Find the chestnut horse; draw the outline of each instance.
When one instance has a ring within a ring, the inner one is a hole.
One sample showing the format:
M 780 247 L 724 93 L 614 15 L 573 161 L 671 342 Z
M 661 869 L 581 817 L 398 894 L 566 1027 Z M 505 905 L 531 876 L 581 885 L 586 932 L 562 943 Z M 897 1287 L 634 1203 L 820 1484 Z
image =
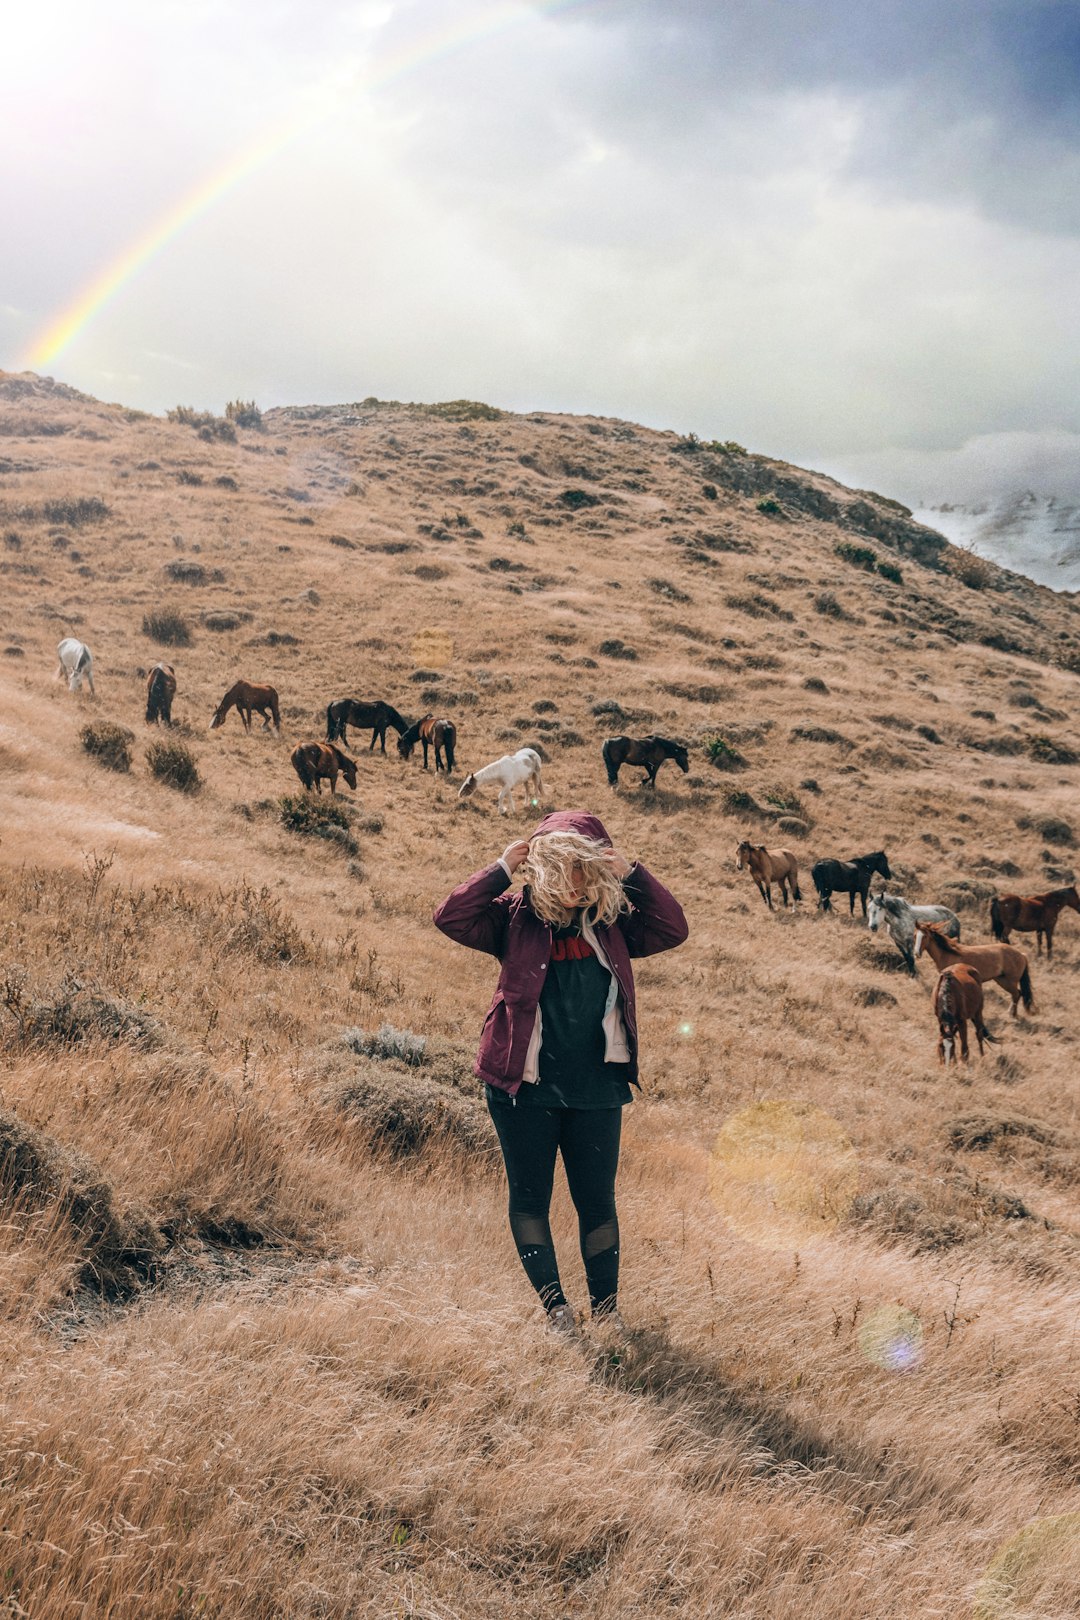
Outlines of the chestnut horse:
M 940 924 L 923 923 L 916 932 L 914 953 L 916 960 L 927 951 L 939 972 L 961 964 L 969 966 L 983 982 L 997 982 L 1008 992 L 1012 1000 L 1011 1016 L 1016 1019 L 1018 1002 L 1022 999 L 1026 1010 L 1031 1015 L 1035 1010 L 1027 956 L 1021 950 L 1008 944 L 965 946 L 945 937 Z
M 1041 956 L 1043 937 L 1045 933 L 1047 960 L 1052 958 L 1052 938 L 1061 910 L 1068 907 L 1080 913 L 1080 895 L 1074 885 L 1039 895 L 1023 897 L 1013 894 L 1003 895 L 992 900 L 990 908 L 991 930 L 995 939 L 1008 943 L 1011 930 L 1037 932 L 1037 954 Z
M 429 746 L 434 749 L 436 772 L 444 768 L 448 774 L 454 767 L 454 759 L 456 740 L 456 728 L 452 722 L 428 714 L 403 732 L 398 741 L 398 752 L 403 759 L 409 759 L 418 740 L 423 747 L 423 769 L 428 769 Z M 445 767 L 440 757 L 445 751 Z
M 602 746 L 602 755 L 606 769 L 609 785 L 617 789 L 619 770 L 623 764 L 642 766 L 646 774 L 641 780 L 641 786 L 648 785 L 654 788 L 657 771 L 667 759 L 673 759 L 684 774 L 690 769 L 686 746 L 674 739 L 652 734 L 640 739 L 623 736 L 608 738 Z
M 976 971 L 967 964 L 957 964 L 943 970 L 939 975 L 933 997 L 933 1008 L 939 1024 L 938 1058 L 946 1066 L 956 1062 L 956 1047 L 959 1040 L 960 1056 L 965 1063 L 969 1062 L 969 1051 L 967 1025 L 969 1020 L 974 1026 L 980 1056 L 984 1055 L 984 1042 L 996 1043 L 996 1039 L 986 1027 L 983 1014 L 984 996 L 982 981 Z
M 791 908 L 802 898 L 799 886 L 797 859 L 788 849 L 768 850 L 764 846 L 754 845 L 748 840 L 743 840 L 737 848 L 736 863 L 738 871 L 748 867 L 764 900 L 770 909 L 774 909 L 771 894 L 771 884 L 779 883 L 785 909 L 788 905 L 788 885 L 791 885 Z
M 309 791 L 314 787 L 316 793 L 321 794 L 321 780 L 329 779 L 331 795 L 336 795 L 336 784 L 339 773 L 343 774 L 349 787 L 355 791 L 357 784 L 357 763 L 334 745 L 315 741 L 297 744 L 290 757 L 292 765 L 305 789 Z
M 263 729 L 269 729 L 272 717 L 274 729 L 280 732 L 280 722 L 277 690 L 267 685 L 256 685 L 240 679 L 224 695 L 211 721 L 209 729 L 216 729 L 222 725 L 230 709 L 235 706 L 246 730 L 250 732 L 252 711 L 257 712 L 263 716 Z
M 171 708 L 177 685 L 173 666 L 160 662 L 150 670 L 147 682 L 147 702 L 145 718 L 147 724 L 154 724 L 163 721 L 168 726 L 172 727 Z
M 407 730 L 409 724 L 392 705 L 382 700 L 364 701 L 347 698 L 330 704 L 327 709 L 327 741 L 332 743 L 337 740 L 347 744 L 347 724 L 359 727 L 373 726 L 369 751 L 373 750 L 377 739 L 384 755 L 386 751 L 385 741 L 387 728 L 392 725 L 400 734 Z

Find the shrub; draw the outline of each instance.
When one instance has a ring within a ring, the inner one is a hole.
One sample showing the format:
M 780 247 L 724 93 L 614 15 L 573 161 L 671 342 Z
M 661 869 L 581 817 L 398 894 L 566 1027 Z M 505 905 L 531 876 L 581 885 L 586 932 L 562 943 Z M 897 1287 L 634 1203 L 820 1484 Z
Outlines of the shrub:
M 166 412 L 169 421 L 192 427 L 205 439 L 221 439 L 227 442 L 235 442 L 236 436 L 234 424 L 224 418 L 217 417 L 211 412 L 200 412 L 189 406 L 178 406 Z
M 299 836 L 322 839 L 338 845 L 344 852 L 354 856 L 359 853 L 359 846 L 351 831 L 351 818 L 344 807 L 306 794 L 283 796 L 279 802 L 279 819 L 283 827 Z
M 993 583 L 995 576 L 995 566 L 969 548 L 952 548 L 947 556 L 946 565 L 949 572 L 972 590 L 985 590 Z
M 177 583 L 196 585 L 204 585 L 209 577 L 206 568 L 200 563 L 184 560 L 177 560 L 166 565 L 164 571 L 168 578 Z
M 705 751 L 711 763 L 717 768 L 725 771 L 738 770 L 747 766 L 745 758 L 734 744 L 718 734 L 705 739 Z
M 803 684 L 804 689 L 827 694 L 829 690 L 826 683 L 822 678 L 815 676 L 809 676 L 804 679 Z
M 241 621 L 240 616 L 234 612 L 218 610 L 205 613 L 202 621 L 206 629 L 216 633 L 226 632 L 237 629 Z
M 864 546 L 845 540 L 840 540 L 834 546 L 834 553 L 843 560 L 854 566 L 869 572 L 873 572 L 878 561 L 877 554 L 872 548 Z
M 425 1061 L 427 1041 L 425 1036 L 397 1028 L 385 1021 L 375 1033 L 366 1033 L 358 1028 L 349 1028 L 342 1032 L 341 1042 L 349 1049 L 359 1054 L 400 1061 L 409 1066 L 421 1066 Z
M 723 803 L 726 813 L 733 816 L 744 815 L 763 815 L 761 807 L 749 792 L 729 787 L 723 794 Z
M 704 447 L 697 435 L 691 432 L 687 435 L 680 437 L 672 448 L 674 453 L 683 455 L 700 453 Z
M 80 737 L 84 750 L 105 767 L 118 772 L 130 772 L 132 762 L 131 745 L 134 741 L 134 733 L 126 727 L 111 722 L 101 721 L 83 726 Z
M 177 480 L 181 485 L 198 486 L 202 486 L 204 482 L 203 476 L 188 469 L 181 469 L 177 474 Z
M 235 400 L 227 403 L 225 410 L 225 418 L 236 426 L 246 429 L 264 430 L 264 426 L 262 412 L 254 400 L 247 401 Z
M 620 638 L 610 638 L 600 644 L 598 650 L 601 655 L 628 661 L 636 661 L 638 657 L 636 650 L 624 643 Z
M 1074 843 L 1074 833 L 1071 825 L 1061 818 L 1049 817 L 1022 818 L 1018 822 L 1018 826 L 1034 830 L 1049 844 L 1068 847 Z
M 792 789 L 781 786 L 773 786 L 765 789 L 763 796 L 766 804 L 786 815 L 803 816 L 803 807 L 798 796 Z
M 570 510 L 578 510 L 599 505 L 601 501 L 599 497 L 579 488 L 573 488 L 563 491 L 558 498 L 559 502 Z
M 736 441 L 722 441 L 712 440 L 705 443 L 704 448 L 711 453 L 715 454 L 747 456 L 748 452 L 744 447 Z
M 382 1149 L 395 1158 L 411 1157 L 435 1144 L 459 1151 L 470 1166 L 486 1169 L 495 1162 L 497 1152 L 488 1121 L 474 1097 L 463 1097 L 454 1086 L 400 1061 L 360 1055 L 355 1072 L 331 1088 L 326 1100 L 364 1132 L 374 1149 Z
M 778 501 L 772 498 L 765 498 L 757 502 L 757 510 L 763 514 L 773 516 L 781 514 L 782 509 Z
M 500 409 L 484 402 L 465 399 L 446 401 L 415 407 L 425 414 L 456 422 L 501 420 L 505 413 Z
M 773 598 L 759 592 L 735 595 L 730 595 L 725 598 L 726 605 L 737 611 L 756 617 L 773 617 L 786 622 L 793 622 L 794 614 L 780 606 Z
M 814 608 L 819 614 L 839 620 L 847 620 L 850 616 L 834 593 L 830 591 L 825 591 L 818 594 L 814 599 Z
M 706 500 L 715 501 L 718 499 L 718 488 L 713 484 L 707 483 L 702 486 L 702 495 Z
M 4 546 L 9 550 L 17 552 L 22 548 L 22 539 L 19 533 L 13 530 L 5 531 L 3 539 Z
M 165 784 L 185 793 L 194 794 L 202 787 L 202 779 L 198 770 L 196 757 L 186 745 L 177 741 L 155 741 L 147 748 L 146 755 L 148 767 L 155 778 Z
M 49 522 L 77 527 L 87 524 L 101 522 L 110 515 L 110 510 L 104 501 L 96 497 L 46 501 L 42 508 L 44 518 Z
M 661 578 L 653 578 L 648 580 L 649 588 L 656 594 L 664 599 L 684 604 L 690 603 L 693 599 L 689 594 L 669 581 Z
M 889 581 L 898 585 L 903 583 L 903 575 L 901 569 L 894 563 L 880 559 L 876 566 L 878 574 Z
M 854 746 L 846 736 L 830 728 L 815 726 L 796 726 L 791 733 L 792 739 L 841 746 L 846 752 Z
M 68 975 L 50 998 L 30 1000 L 16 1010 L 20 1039 L 29 1043 L 54 1043 L 71 1046 L 90 1041 L 126 1042 L 144 1049 L 153 1049 L 161 1044 L 161 1028 L 157 1021 L 141 1007 L 85 987 L 79 979 Z
M 189 623 L 183 616 L 173 610 L 167 610 L 144 615 L 142 622 L 142 633 L 160 645 L 186 647 L 192 645 L 193 638 Z
M 231 491 L 237 491 L 239 487 L 237 480 L 230 475 L 224 474 L 215 478 L 214 482 L 216 486 Z
M 1077 763 L 1080 756 L 1069 746 L 1046 735 L 1038 734 L 1029 738 L 1028 747 L 1031 757 L 1036 761 L 1058 765 L 1071 765 Z

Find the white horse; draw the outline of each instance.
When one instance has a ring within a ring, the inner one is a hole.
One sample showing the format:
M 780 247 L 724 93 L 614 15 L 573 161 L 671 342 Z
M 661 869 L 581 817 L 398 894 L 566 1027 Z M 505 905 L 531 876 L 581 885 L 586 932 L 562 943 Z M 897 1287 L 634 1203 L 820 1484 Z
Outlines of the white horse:
M 91 695 L 95 694 L 93 675 L 93 661 L 89 648 L 76 638 L 65 638 L 60 641 L 57 648 L 59 663 L 53 679 L 58 680 L 67 676 L 69 691 L 80 691 L 84 677 L 88 684 Z
M 904 898 L 883 893 L 870 897 L 867 921 L 870 930 L 876 932 L 882 925 L 893 940 L 905 961 L 911 974 L 915 974 L 915 943 L 917 928 L 924 922 L 940 923 L 947 937 L 959 940 L 961 935 L 961 925 L 955 913 L 942 905 L 911 906 Z
M 512 755 L 507 755 L 468 775 L 459 790 L 458 798 L 470 797 L 478 786 L 493 783 L 499 786 L 498 803 L 499 813 L 504 814 L 514 810 L 513 788 L 524 783 L 526 792 L 526 802 L 538 803 L 542 797 L 541 760 L 535 749 L 524 747 Z

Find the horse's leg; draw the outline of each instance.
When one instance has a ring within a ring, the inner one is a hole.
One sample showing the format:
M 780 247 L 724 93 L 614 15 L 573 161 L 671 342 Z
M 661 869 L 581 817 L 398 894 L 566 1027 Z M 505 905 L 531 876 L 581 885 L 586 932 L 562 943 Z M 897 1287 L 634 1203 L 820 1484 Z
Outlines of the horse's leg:
M 1046 952 L 1048 963 L 1052 958 L 1052 941 L 1055 922 L 1050 920 L 1045 928 L 1046 946 Z
M 373 751 L 379 734 L 378 727 L 375 727 L 372 732 L 371 740 L 369 746 L 369 751 Z
M 1007 984 L 1003 978 L 999 978 L 997 982 L 1001 983 L 1003 988 L 1006 988 L 1011 997 L 1012 1002 L 1011 1009 L 1011 1017 L 1015 1019 L 1018 1017 L 1018 1009 L 1021 993 L 1018 979 L 1014 979 Z
M 960 1041 L 960 1055 L 964 1063 L 968 1064 L 970 1061 L 967 1018 L 961 1017 L 958 1024 L 958 1030 Z
M 429 750 L 429 744 L 427 738 L 422 738 L 423 760 L 423 768 L 426 772 L 428 768 Z

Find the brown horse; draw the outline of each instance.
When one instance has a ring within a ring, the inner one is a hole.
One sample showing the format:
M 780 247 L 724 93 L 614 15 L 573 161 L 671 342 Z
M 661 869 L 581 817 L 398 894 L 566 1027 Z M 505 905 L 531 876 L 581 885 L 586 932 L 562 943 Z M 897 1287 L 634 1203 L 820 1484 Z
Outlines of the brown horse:
M 145 718 L 147 724 L 154 724 L 163 721 L 168 726 L 172 726 L 171 707 L 177 685 L 173 666 L 160 662 L 150 670 L 147 682 L 147 702 Z
M 974 1026 L 980 1056 L 984 1055 L 984 1042 L 996 1043 L 996 1039 L 985 1026 L 983 985 L 978 973 L 969 965 L 957 964 L 943 970 L 939 975 L 933 997 L 933 1008 L 939 1024 L 938 1058 L 947 1067 L 950 1062 L 956 1062 L 956 1046 L 959 1039 L 960 1056 L 965 1063 L 969 1062 L 968 1021 Z
M 210 729 L 216 729 L 222 725 L 230 709 L 235 706 L 246 730 L 250 732 L 252 711 L 257 712 L 263 716 L 263 729 L 269 729 L 272 718 L 274 730 L 280 731 L 280 722 L 277 690 L 270 686 L 253 684 L 240 679 L 224 695 L 210 723 Z
M 433 747 L 436 771 L 444 769 L 448 772 L 454 768 L 456 729 L 452 722 L 428 714 L 403 732 L 398 741 L 398 752 L 403 759 L 409 760 L 418 740 L 423 747 L 423 769 L 428 769 L 429 747 Z M 440 756 L 445 752 L 445 767 Z
M 923 923 L 916 932 L 914 955 L 916 959 L 928 951 L 939 972 L 962 964 L 971 967 L 983 982 L 997 982 L 1008 992 L 1012 1000 L 1011 1016 L 1017 1018 L 1017 1005 L 1022 998 L 1026 1011 L 1031 1015 L 1035 1010 L 1027 956 L 1021 950 L 1008 944 L 965 946 L 945 937 L 939 924 Z
M 357 763 L 333 744 L 313 741 L 297 745 L 290 756 L 292 765 L 305 789 L 309 791 L 314 787 L 315 792 L 321 795 L 321 779 L 329 780 L 331 795 L 336 795 L 336 784 L 339 773 L 343 774 L 349 787 L 355 791 L 357 784 Z
M 797 859 L 788 849 L 769 850 L 762 846 L 754 845 L 748 840 L 743 840 L 737 848 L 736 857 L 737 870 L 748 867 L 764 900 L 770 909 L 774 909 L 771 894 L 771 886 L 774 882 L 780 885 L 784 906 L 788 906 L 788 884 L 791 888 L 791 908 L 802 899 L 799 886 Z
M 646 773 L 641 782 L 641 786 L 648 785 L 654 788 L 657 771 L 668 758 L 673 759 L 683 773 L 687 773 L 690 765 L 686 746 L 677 740 L 654 734 L 641 738 L 632 738 L 625 736 L 608 738 L 601 747 L 609 785 L 617 789 L 619 770 L 623 764 L 642 766 Z
M 1046 951 L 1048 962 L 1052 957 L 1052 938 L 1061 910 L 1068 907 L 1080 913 L 1080 895 L 1074 885 L 1039 895 L 1023 897 L 1013 894 L 1003 895 L 992 900 L 990 910 L 991 930 L 995 939 L 1008 943 L 1011 930 L 1037 932 L 1037 954 L 1041 956 L 1044 933 L 1046 940 Z

